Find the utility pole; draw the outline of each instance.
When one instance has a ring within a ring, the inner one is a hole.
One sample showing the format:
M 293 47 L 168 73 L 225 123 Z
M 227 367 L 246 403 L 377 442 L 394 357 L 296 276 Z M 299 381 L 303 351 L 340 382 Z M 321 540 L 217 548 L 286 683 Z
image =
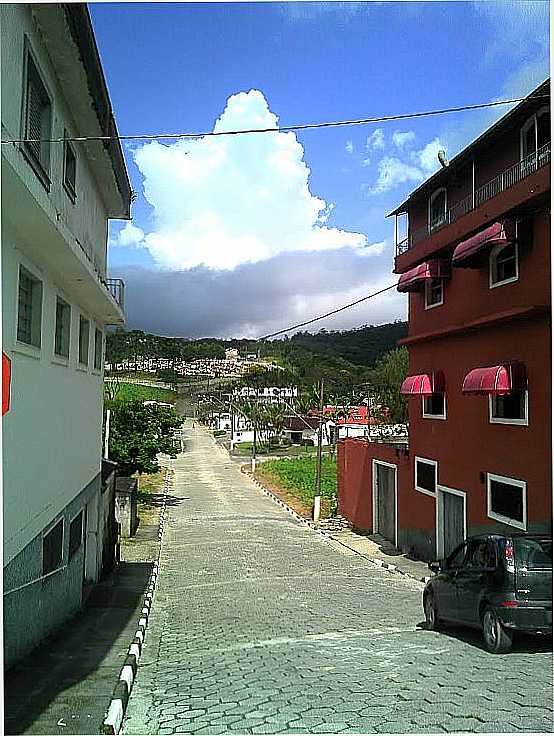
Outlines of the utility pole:
M 324 393 L 323 395 L 324 383 L 322 378 L 320 384 L 319 409 L 318 443 L 317 450 L 315 489 L 313 512 L 313 520 L 316 524 L 319 522 L 321 507 L 321 475 L 322 453 L 322 435 L 323 413 Z

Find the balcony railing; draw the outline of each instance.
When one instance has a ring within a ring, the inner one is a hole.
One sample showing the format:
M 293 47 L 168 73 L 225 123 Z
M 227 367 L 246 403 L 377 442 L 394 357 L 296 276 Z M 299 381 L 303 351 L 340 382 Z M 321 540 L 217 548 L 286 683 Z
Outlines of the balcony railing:
M 493 179 L 477 189 L 474 194 L 469 195 L 450 207 L 444 216 L 430 224 L 410 231 L 407 237 L 396 244 L 396 255 L 398 256 L 410 249 L 416 244 L 444 227 L 453 223 L 464 215 L 505 191 L 550 162 L 550 141 L 536 152 L 519 161 Z
M 123 280 L 119 279 L 108 279 L 105 283 L 108 289 L 123 311 L 124 308 L 124 290 L 125 286 Z

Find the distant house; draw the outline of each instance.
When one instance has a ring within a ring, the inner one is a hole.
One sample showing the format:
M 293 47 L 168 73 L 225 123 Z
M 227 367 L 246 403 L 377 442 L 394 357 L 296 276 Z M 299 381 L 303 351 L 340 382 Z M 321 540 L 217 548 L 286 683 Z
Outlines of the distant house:
M 117 130 L 86 4 L 5 4 L 1 6 L 2 139 L 25 139 L 24 143 L 2 146 L 2 349 L 11 360 L 11 409 L 3 418 L 3 461 L 4 662 L 9 667 L 80 608 L 84 592 L 97 580 L 104 563 L 110 505 L 102 481 L 103 364 L 106 325 L 124 324 L 124 282 L 107 277 L 107 232 L 109 219 L 130 219 L 131 189 L 118 139 L 89 143 L 48 141 L 81 136 L 117 136 Z
M 285 418 L 283 430 L 283 436 L 289 440 L 292 444 L 301 444 L 310 443 L 315 446 L 318 442 L 318 436 L 319 418 L 308 416 L 289 416 Z M 322 434 L 322 445 L 329 444 L 327 427 L 324 422 Z

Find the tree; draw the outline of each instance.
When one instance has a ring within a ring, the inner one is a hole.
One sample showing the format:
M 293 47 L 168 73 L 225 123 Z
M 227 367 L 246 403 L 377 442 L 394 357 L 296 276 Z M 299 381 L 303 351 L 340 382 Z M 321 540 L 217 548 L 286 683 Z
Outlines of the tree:
M 158 471 L 157 454 L 165 453 L 173 457 L 177 456 L 171 432 L 180 426 L 182 421 L 173 408 L 150 404 L 146 405 L 139 400 L 116 401 L 106 403 L 112 411 L 109 441 L 109 457 L 118 464 L 118 474 L 129 476 L 135 473 L 153 473 Z
M 405 400 L 400 391 L 401 385 L 408 372 L 408 351 L 404 346 L 392 350 L 379 360 L 371 374 L 370 382 L 376 403 L 381 407 L 381 418 L 388 423 L 407 423 L 407 408 Z

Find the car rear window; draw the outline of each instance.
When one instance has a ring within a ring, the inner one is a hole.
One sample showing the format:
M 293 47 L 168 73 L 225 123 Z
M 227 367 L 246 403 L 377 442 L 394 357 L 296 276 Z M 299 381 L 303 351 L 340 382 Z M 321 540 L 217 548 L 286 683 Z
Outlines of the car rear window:
M 524 567 L 529 570 L 536 569 L 552 569 L 552 539 L 521 539 L 515 538 L 514 543 L 515 560 L 517 567 Z

